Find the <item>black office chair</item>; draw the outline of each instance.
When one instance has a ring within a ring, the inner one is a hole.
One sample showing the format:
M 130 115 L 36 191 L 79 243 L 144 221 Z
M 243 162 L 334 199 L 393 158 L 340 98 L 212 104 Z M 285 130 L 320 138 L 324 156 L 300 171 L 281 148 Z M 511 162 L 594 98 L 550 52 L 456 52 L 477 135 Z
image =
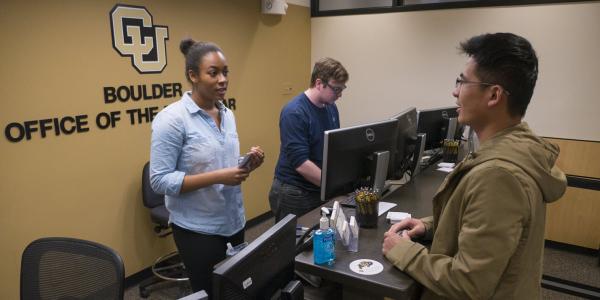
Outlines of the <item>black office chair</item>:
M 29 244 L 22 254 L 21 267 L 20 290 L 21 300 L 64 299 L 123 299 L 124 289 L 124 267 L 122 259 L 114 250 L 97 243 L 73 238 L 51 237 L 36 240 Z
M 182 282 L 188 280 L 185 268 L 179 257 L 178 252 L 175 251 L 160 257 L 152 264 L 152 272 L 155 276 L 142 281 L 139 285 L 139 292 L 141 297 L 145 298 L 150 295 L 149 287 L 156 284 L 167 281 L 174 282 Z M 154 224 L 154 230 L 159 237 L 166 237 L 172 233 L 168 223 L 169 213 L 165 206 L 164 195 L 157 194 L 152 189 L 150 184 L 149 169 L 149 161 L 143 166 L 142 181 L 142 198 L 144 206 L 150 209 L 150 215 L 151 219 Z

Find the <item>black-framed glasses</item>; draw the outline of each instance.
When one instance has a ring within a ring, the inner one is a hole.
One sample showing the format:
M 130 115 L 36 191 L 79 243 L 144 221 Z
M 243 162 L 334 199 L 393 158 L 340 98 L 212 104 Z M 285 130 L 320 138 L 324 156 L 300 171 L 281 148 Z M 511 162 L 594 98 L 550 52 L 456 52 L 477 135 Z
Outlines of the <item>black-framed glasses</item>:
M 337 95 L 341 94 L 343 90 L 344 90 L 348 87 L 347 86 L 343 84 L 338 86 L 339 85 L 334 85 L 327 83 L 326 82 L 325 87 L 330 87 L 333 92 Z
M 500 85 L 498 84 L 484 82 L 472 81 L 466 80 L 460 77 L 457 77 L 455 83 L 455 88 L 457 88 L 463 84 L 475 84 L 487 86 L 492 86 L 497 85 L 503 88 L 501 89 L 508 95 L 512 94 L 506 89 Z

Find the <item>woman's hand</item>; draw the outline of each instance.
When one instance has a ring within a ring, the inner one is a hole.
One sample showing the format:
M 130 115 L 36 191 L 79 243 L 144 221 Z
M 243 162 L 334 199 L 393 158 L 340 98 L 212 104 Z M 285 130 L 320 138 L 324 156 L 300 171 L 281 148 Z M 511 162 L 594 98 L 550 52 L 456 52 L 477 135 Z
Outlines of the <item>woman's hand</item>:
M 261 146 L 253 146 L 255 147 L 251 147 L 250 151 L 245 155 L 250 155 L 250 161 L 248 165 L 248 172 L 250 172 L 259 167 L 264 161 L 265 156 L 264 151 L 259 147 Z
M 219 170 L 220 179 L 219 183 L 232 186 L 241 184 L 249 176 L 249 172 L 246 168 L 232 167 L 231 168 L 227 168 Z

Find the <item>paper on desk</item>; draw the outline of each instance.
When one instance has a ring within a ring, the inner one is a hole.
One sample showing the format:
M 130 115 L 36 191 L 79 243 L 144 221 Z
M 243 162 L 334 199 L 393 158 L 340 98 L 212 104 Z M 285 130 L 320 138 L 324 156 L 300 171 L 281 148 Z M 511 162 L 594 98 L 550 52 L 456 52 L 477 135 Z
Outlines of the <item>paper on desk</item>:
M 411 218 L 411 214 L 410 213 L 402 212 L 388 212 L 387 216 L 385 217 L 391 222 L 389 223 L 393 224 L 397 223 L 407 218 Z
M 438 164 L 438 167 L 445 168 L 454 168 L 455 164 L 456 163 L 442 162 Z
M 453 168 L 443 167 L 441 167 L 436 170 L 444 172 L 449 173 L 453 171 Z
M 388 202 L 380 201 L 378 205 L 378 216 L 380 216 L 387 211 L 392 208 L 396 206 L 397 204 L 392 203 Z

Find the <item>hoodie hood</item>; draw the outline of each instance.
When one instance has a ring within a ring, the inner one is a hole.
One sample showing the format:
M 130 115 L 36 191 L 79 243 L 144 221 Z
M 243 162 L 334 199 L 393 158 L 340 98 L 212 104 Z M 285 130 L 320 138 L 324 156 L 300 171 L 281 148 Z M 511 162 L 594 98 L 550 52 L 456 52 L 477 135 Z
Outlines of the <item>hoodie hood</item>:
M 548 203 L 558 200 L 564 193 L 566 189 L 566 176 L 555 164 L 560 150 L 558 146 L 547 141 L 532 133 L 527 123 L 523 122 L 518 125 L 502 130 L 488 140 L 481 144 L 480 149 L 476 152 L 471 154 L 471 159 L 465 161 L 464 168 L 469 169 L 488 160 L 497 159 L 511 163 L 519 167 L 535 180 L 544 197 L 544 201 Z

